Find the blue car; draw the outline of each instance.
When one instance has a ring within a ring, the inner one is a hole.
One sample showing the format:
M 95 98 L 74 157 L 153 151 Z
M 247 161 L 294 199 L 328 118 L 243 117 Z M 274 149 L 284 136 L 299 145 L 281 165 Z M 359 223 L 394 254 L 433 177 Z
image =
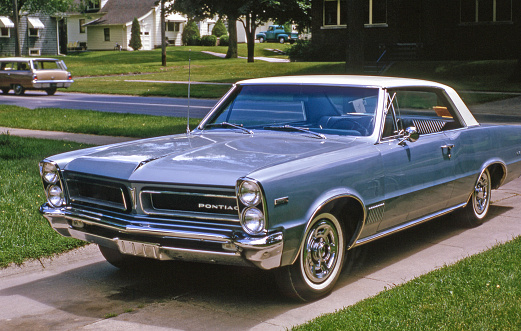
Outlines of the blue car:
M 255 267 L 273 271 L 283 294 L 305 301 L 318 299 L 332 291 L 346 260 L 354 248 L 445 214 L 454 213 L 455 219 L 471 226 L 481 225 L 488 212 L 492 190 L 521 176 L 521 127 L 482 125 L 477 122 L 456 92 L 448 86 L 428 81 L 398 78 L 361 76 L 298 76 L 255 79 L 237 82 L 195 129 L 186 133 L 85 149 L 48 157 L 39 164 L 47 199 L 40 211 L 59 234 L 98 244 L 102 255 L 114 266 L 125 269 L 149 259 L 190 261 Z

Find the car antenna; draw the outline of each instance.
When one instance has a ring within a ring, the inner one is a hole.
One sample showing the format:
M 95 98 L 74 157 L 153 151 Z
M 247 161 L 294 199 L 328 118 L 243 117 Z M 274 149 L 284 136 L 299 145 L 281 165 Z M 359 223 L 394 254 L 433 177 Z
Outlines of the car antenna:
M 187 125 L 186 130 L 187 135 L 191 134 L 190 133 L 190 128 L 189 124 L 190 118 L 190 99 L 191 79 L 191 49 L 189 49 L 189 62 L 188 85 L 188 96 L 187 115 Z

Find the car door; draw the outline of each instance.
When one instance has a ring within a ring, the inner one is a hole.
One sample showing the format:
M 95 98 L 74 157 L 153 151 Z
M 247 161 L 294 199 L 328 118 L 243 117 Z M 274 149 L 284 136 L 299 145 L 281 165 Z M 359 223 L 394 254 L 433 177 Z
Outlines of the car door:
M 452 127 L 460 126 L 459 121 L 452 114 L 452 110 L 442 92 L 434 89 L 411 88 L 389 91 L 388 95 L 389 105 L 382 134 L 382 138 L 378 146 L 381 153 L 385 176 L 384 182 L 385 198 L 385 210 L 384 217 L 379 227 L 379 231 L 430 215 L 446 209 L 453 190 L 454 182 L 454 163 L 451 159 L 452 140 L 445 132 Z M 415 127 L 420 136 L 417 141 L 412 142 L 404 138 L 404 128 Z
M 14 66 L 10 76 L 12 85 L 20 85 L 25 88 L 32 87 L 32 72 L 30 67 L 31 63 L 27 61 L 14 62 Z
M 2 88 L 10 88 L 10 87 L 12 83 L 11 75 L 13 72 L 13 62 L 9 62 L 5 61 L 0 63 L 0 84 Z

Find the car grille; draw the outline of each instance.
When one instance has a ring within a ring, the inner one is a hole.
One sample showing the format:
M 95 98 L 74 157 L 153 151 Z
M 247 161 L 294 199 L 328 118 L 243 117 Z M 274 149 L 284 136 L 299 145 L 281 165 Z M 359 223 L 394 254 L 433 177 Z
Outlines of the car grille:
M 69 172 L 65 174 L 69 204 L 74 208 L 99 213 L 106 211 L 112 213 L 125 213 L 137 216 L 142 220 L 146 216 L 151 223 L 175 223 L 179 221 L 185 223 L 190 221 L 234 225 L 239 224 L 239 215 L 234 187 L 206 187 L 177 185 L 146 187 L 141 188 L 138 195 L 130 184 L 124 182 Z
M 119 183 L 103 181 L 90 178 L 89 179 L 75 176 L 69 176 L 66 181 L 69 194 L 69 201 L 72 206 L 81 207 L 96 207 L 112 211 L 129 212 L 131 211 L 130 197 L 127 189 L 123 184 Z

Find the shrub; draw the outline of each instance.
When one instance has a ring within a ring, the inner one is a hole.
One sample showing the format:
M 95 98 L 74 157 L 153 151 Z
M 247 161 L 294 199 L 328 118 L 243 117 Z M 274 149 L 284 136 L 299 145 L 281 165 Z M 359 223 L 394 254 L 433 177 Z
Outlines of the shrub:
M 219 38 L 228 34 L 227 30 L 224 24 L 220 18 L 216 23 L 212 30 L 212 35 L 213 35 Z
M 199 29 L 194 21 L 190 20 L 186 25 L 183 30 L 182 37 L 182 41 L 184 45 L 191 46 L 195 46 L 200 45 L 201 38 L 200 37 Z
M 142 46 L 142 45 L 140 33 L 140 25 L 137 19 L 138 18 L 134 18 L 132 23 L 131 32 L 131 38 L 129 42 L 129 46 L 134 50 L 136 51 L 143 47 Z
M 227 35 L 223 35 L 225 36 L 221 36 L 219 42 L 219 46 L 229 46 L 229 36 Z
M 201 46 L 215 46 L 217 41 L 217 37 L 213 35 L 207 35 L 202 37 L 200 42 Z

